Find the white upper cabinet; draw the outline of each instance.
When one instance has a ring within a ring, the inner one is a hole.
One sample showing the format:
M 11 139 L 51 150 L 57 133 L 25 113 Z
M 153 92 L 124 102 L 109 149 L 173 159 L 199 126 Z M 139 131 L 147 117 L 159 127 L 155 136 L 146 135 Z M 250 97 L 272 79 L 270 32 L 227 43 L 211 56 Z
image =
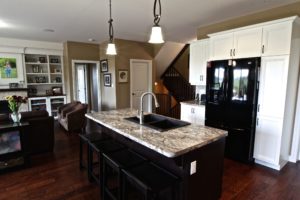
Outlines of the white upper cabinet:
M 210 60 L 219 60 L 237 58 L 254 57 L 258 57 L 261 55 L 262 31 L 262 27 L 252 28 L 236 31 L 229 33 L 224 33 L 210 36 Z
M 189 82 L 193 85 L 206 85 L 206 72 L 207 62 L 209 58 L 209 44 L 208 39 L 203 39 L 205 40 L 200 40 L 195 42 L 190 45 L 190 62 L 189 67 L 190 65 L 189 78 Z
M 262 33 L 262 28 L 260 27 L 258 28 L 253 28 L 234 32 L 234 45 L 232 54 L 233 58 L 240 58 L 255 57 L 259 57 L 261 54 Z
M 210 60 L 220 60 L 229 59 L 232 57 L 233 41 L 233 33 L 226 33 L 228 34 L 223 34 L 217 35 L 210 37 L 209 48 L 210 46 Z
M 270 56 L 279 55 L 290 54 L 291 48 L 292 27 L 292 23 L 288 22 L 281 22 L 283 23 L 279 23 L 268 25 L 263 27 L 263 31 L 262 56 Z

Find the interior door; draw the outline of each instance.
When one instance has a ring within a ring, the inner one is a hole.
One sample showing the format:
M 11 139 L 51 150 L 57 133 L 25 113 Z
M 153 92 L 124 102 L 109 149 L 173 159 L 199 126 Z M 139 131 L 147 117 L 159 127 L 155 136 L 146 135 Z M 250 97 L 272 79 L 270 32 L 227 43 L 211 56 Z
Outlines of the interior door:
M 80 101 L 82 103 L 88 103 L 87 93 L 87 89 L 86 70 L 86 65 L 84 64 L 77 64 L 75 65 L 76 69 L 76 74 L 75 74 L 77 82 L 76 80 L 76 100 Z
M 131 108 L 136 109 L 140 109 L 140 101 L 141 95 L 145 92 L 152 92 L 152 65 L 151 61 L 145 60 L 137 60 L 133 59 L 135 60 L 131 60 L 130 70 L 131 98 Z M 144 98 L 143 106 L 143 110 L 149 112 L 153 111 L 152 110 L 152 101 L 151 96 L 148 96 Z

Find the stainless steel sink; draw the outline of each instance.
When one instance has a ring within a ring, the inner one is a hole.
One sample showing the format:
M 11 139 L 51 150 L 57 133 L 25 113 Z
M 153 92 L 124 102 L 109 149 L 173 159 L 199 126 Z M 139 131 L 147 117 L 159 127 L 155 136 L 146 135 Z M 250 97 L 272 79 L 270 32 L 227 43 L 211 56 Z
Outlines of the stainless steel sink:
M 168 130 L 177 128 L 182 127 L 188 125 L 190 125 L 190 123 L 183 121 L 167 117 L 159 115 L 153 114 L 148 114 L 144 115 L 144 122 L 143 126 L 144 126 L 163 132 L 161 131 L 166 131 Z M 123 118 L 125 119 L 132 122 L 139 124 L 139 118 L 135 116 L 133 117 Z

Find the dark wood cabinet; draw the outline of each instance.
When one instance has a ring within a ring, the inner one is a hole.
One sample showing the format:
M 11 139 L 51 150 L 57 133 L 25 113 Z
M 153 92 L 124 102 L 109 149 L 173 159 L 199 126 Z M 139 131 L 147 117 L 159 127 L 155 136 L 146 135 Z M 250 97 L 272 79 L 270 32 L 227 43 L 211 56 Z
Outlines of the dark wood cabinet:
M 25 129 L 28 125 L 29 127 L 29 123 L 26 122 L 22 123 L 17 123 L 4 122 L 0 123 L 0 173 L 6 172 L 7 171 L 24 167 L 28 165 L 29 163 L 29 156 L 26 150 L 26 148 L 24 148 L 24 139 Z

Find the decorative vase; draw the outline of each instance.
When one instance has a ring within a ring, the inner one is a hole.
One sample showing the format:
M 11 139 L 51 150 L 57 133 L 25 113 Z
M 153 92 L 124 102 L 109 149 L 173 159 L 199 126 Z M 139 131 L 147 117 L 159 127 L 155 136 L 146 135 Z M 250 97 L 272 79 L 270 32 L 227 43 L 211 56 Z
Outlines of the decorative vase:
M 21 114 L 18 112 L 13 112 L 13 114 L 12 112 L 10 116 L 13 122 L 16 123 L 20 122 L 21 118 Z

